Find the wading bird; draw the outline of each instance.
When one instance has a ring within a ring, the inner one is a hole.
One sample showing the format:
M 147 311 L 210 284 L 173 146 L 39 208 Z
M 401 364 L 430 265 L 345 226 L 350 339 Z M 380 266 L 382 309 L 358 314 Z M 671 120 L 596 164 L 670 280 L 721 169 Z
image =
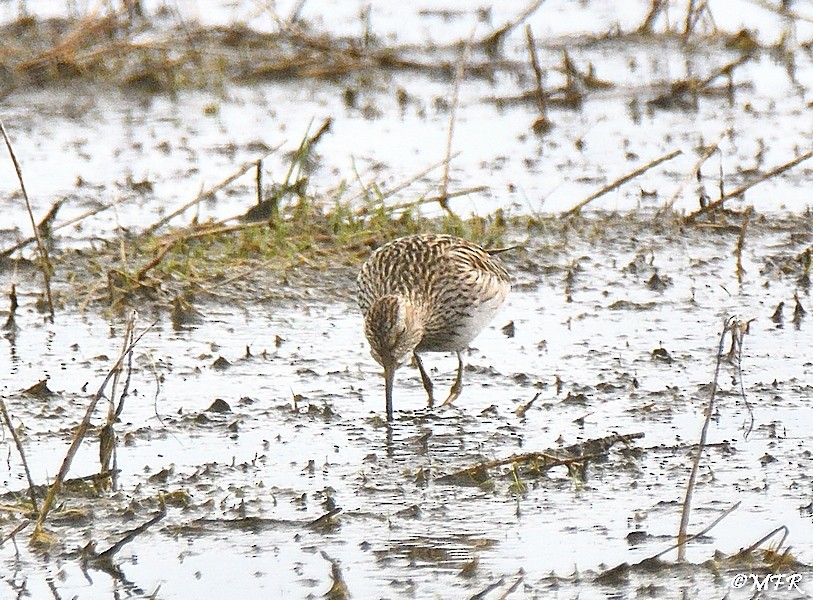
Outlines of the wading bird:
M 461 393 L 463 368 L 461 352 L 492 319 L 510 291 L 510 277 L 500 261 L 493 256 L 498 251 L 488 251 L 468 241 L 448 235 L 423 234 L 403 237 L 390 242 L 375 250 L 362 267 L 357 279 L 359 305 L 364 317 L 365 333 L 370 345 L 372 356 L 384 369 L 387 418 L 391 421 L 393 416 L 392 395 L 395 370 L 411 357 L 415 359 L 427 394 L 429 407 L 434 405 L 433 386 L 419 355 L 423 352 L 455 352 L 459 361 L 456 379 L 444 404 L 452 403 Z

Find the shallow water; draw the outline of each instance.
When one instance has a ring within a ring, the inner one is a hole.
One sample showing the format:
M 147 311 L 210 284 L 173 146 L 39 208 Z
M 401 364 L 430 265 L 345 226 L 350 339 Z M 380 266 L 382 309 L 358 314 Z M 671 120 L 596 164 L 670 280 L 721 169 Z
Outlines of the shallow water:
M 717 226 L 677 227 L 599 213 L 566 229 L 509 232 L 509 241 L 526 247 L 505 256 L 516 285 L 503 310 L 466 353 L 465 391 L 454 407 L 429 411 L 417 370 L 405 367 L 396 374 L 396 422 L 387 431 L 380 370 L 369 355 L 352 297 L 354 281 L 340 270 L 296 301 L 205 304 L 200 321 L 177 331 L 163 315 L 136 346 L 130 393 L 117 426 L 118 491 L 68 496 L 47 522 L 61 545 L 47 557 L 30 549 L 25 532 L 0 546 L 0 597 L 186 598 L 323 596 L 332 586 L 333 560 L 352 597 L 470 597 L 495 585 L 488 597 L 593 598 L 751 598 L 754 591 L 730 588 L 735 575 L 714 552 L 733 554 L 784 524 L 793 555 L 804 566 L 813 563 L 810 392 L 813 386 L 809 316 L 791 324 L 795 293 L 810 311 L 809 291 L 779 260 L 802 252 L 810 243 L 809 222 L 779 216 L 808 209 L 810 165 L 804 164 L 755 188 L 731 207 L 755 206 L 757 213 L 746 237 L 741 284 L 736 277 L 737 230 Z M 268 181 L 281 182 L 300 137 L 331 116 L 334 128 L 320 143 L 309 189 L 329 203 L 344 180 L 349 198 L 375 182 L 389 189 L 443 158 L 449 115 L 436 100 L 448 99 L 452 83 L 404 73 L 381 74 L 373 83 L 362 73 L 337 82 L 295 81 L 231 86 L 224 92 L 182 92 L 174 99 L 77 88 L 14 91 L 1 104 L 38 216 L 58 198 L 66 198 L 57 223 L 114 200 L 121 204 L 59 234 L 65 247 L 99 243 L 118 228 L 142 228 L 281 143 L 265 164 Z M 733 127 L 722 154 L 705 164 L 703 184 L 714 198 L 720 164 L 728 191 L 809 148 L 811 131 L 798 125 L 808 112 L 813 74 L 809 51 L 796 51 L 792 81 L 786 64 L 767 52 L 735 71 L 734 97 L 702 97 L 695 111 L 649 110 L 645 105 L 666 83 L 691 71 L 701 76 L 734 59 L 733 51 L 710 45 L 686 54 L 671 42 L 579 41 L 577 31 L 604 32 L 617 21 L 627 30 L 640 21 L 648 3 L 624 5 L 630 14 L 610 14 L 606 5 L 549 1 L 531 19 L 551 86 L 559 85 L 562 44 L 577 63 L 619 86 L 590 96 L 579 111 L 550 109 L 556 127 L 543 138 L 530 133 L 536 110 L 530 105 L 494 102 L 533 88 L 527 71 L 461 83 L 451 190 L 486 184 L 491 192 L 452 200 L 458 214 L 486 214 L 501 206 L 517 214 L 559 213 L 631 169 L 676 148 L 684 154 L 594 202 L 588 209 L 652 212 L 688 182 L 675 207 L 696 208 L 695 147 Z M 53 325 L 34 309 L 39 281 L 7 268 L 0 273 L 0 290 L 17 283 L 21 306 L 16 336 L 0 342 L 0 392 L 20 429 L 35 482 L 50 481 L 57 472 L 74 430 L 121 348 L 125 319 L 61 308 Z M 699 531 L 737 501 L 742 505 L 688 550 L 689 566 L 638 572 L 604 584 L 594 575 L 624 562 L 633 564 L 669 548 L 677 531 L 692 455 L 703 421 L 722 323 L 729 314 L 753 322 L 745 341 L 741 372 L 724 362 L 717 405 L 695 492 L 690 531 Z M 507 465 L 485 486 L 443 483 L 440 477 L 480 463 L 621 433 L 646 436 L 611 450 L 605 460 L 591 461 L 583 482 L 558 466 L 542 477 L 512 476 Z M 439 4 L 372 3 L 371 18 L 379 36 L 406 44 L 467 39 L 476 16 L 463 2 L 446 15 L 418 12 Z M 159 496 L 167 501 L 167 516 L 116 553 L 117 577 L 64 554 L 94 540 L 102 550 L 159 511 Z M 10 165 L 0 160 L 0 197 L 5 206 L 0 245 L 5 247 L 29 230 Z M 759 24 L 759 40 L 776 40 L 789 24 L 745 2 L 714 13 L 720 28 Z M 255 201 L 251 175 L 198 208 L 201 219 L 238 215 Z M 268 19 L 253 3 L 237 3 L 213 12 L 207 3 L 177 3 L 189 18 Z M 327 30 L 359 34 L 359 6 L 347 3 L 319 20 L 308 2 L 302 16 Z M 8 491 L 27 488 L 18 455 L 6 431 L 0 481 Z M 69 474 L 78 477 L 98 472 L 97 431 L 92 430 Z M 451 384 L 456 361 L 440 353 L 424 360 L 439 388 Z M 398 203 L 438 193 L 439 169 L 391 199 Z M 24 518 L 7 495 L 0 510 L 2 537 Z M 526 64 L 522 28 L 508 39 L 505 56 Z M 490 15 L 496 25 L 522 10 L 522 3 L 501 3 Z M 54 396 L 36 399 L 21 392 L 46 377 Z M 800 45 L 812 36 L 808 22 L 798 21 L 793 35 Z M 346 88 L 358 89 L 360 108 L 348 108 L 341 99 Z M 805 566 L 801 588 L 813 595 L 813 573 Z M 661 292 L 646 285 L 654 272 L 668 283 Z M 786 304 L 782 326 L 770 319 L 779 301 Z M 394 91 L 400 86 L 411 98 L 402 112 Z M 142 329 L 156 318 L 147 306 L 137 322 Z M 228 402 L 229 412 L 207 411 L 217 398 Z M 807 597 L 776 589 L 762 597 Z M 653 360 L 655 349 L 666 349 L 672 362 Z M 108 404 L 101 403 L 92 423 L 101 424 Z M 342 510 L 326 523 L 315 521 L 335 508 Z M 540 394 L 523 417 L 514 412 Z M 34 13 L 49 5 L 30 1 Z M 173 223 L 188 223 L 192 209 Z M 501 332 L 512 321 L 514 338 Z
M 158 493 L 170 494 L 168 517 L 121 550 L 118 562 L 129 586 L 95 570 L 88 583 L 75 560 L 50 562 L 35 558 L 21 541 L 18 559 L 10 542 L 1 547 L 9 584 L 24 581 L 35 597 L 45 593 L 49 577 L 62 596 L 106 597 L 115 589 L 131 598 L 160 589 L 159 597 L 323 594 L 331 587 L 331 559 L 339 564 L 348 589 L 356 597 L 469 596 L 504 577 L 503 592 L 521 576 L 516 597 L 606 597 L 609 591 L 586 582 L 604 567 L 637 562 L 667 548 L 676 533 L 693 444 L 698 438 L 724 315 L 753 319 L 742 362 L 742 384 L 754 418 L 753 433 L 743 439 L 750 416 L 740 395 L 737 370 L 723 364 L 721 387 L 696 490 L 691 530 L 697 531 L 737 501 L 743 503 L 702 541 L 691 543 L 688 558 L 696 563 L 746 547 L 779 525 L 787 525 L 794 556 L 805 564 L 813 561 L 813 521 L 804 506 L 810 503 L 809 394 L 813 381 L 808 324 L 776 326 L 769 318 L 779 300 L 792 305 L 795 283 L 758 274 L 760 259 L 778 239 L 755 228 L 746 263 L 750 275 L 738 289 L 732 259 L 706 259 L 737 236 L 689 231 L 675 238 L 636 232 L 636 241 L 592 240 L 574 232 L 566 253 L 582 265 L 567 300 L 563 292 L 565 254 L 544 257 L 544 241 L 508 261 L 519 282 L 496 321 L 476 341 L 466 360 L 464 396 L 451 409 L 427 411 L 420 379 L 412 367 L 397 372 L 395 422 L 390 436 L 382 425 L 383 393 L 379 370 L 367 353 L 356 308 L 341 301 L 307 306 L 208 307 L 203 322 L 179 332 L 159 322 L 137 345 L 131 395 L 117 427 L 120 489 L 109 497 L 67 503 L 91 514 L 72 526 L 52 525 L 66 547 L 79 547 L 93 537 L 102 549 L 155 512 Z M 5 341 L 4 359 L 12 368 L 1 389 L 15 418 L 26 426 L 25 441 L 35 481 L 54 475 L 72 429 L 121 345 L 122 323 L 63 313 L 54 325 L 42 325 L 40 315 L 24 313 L 15 346 Z M 558 466 L 541 478 L 525 478 L 521 494 L 502 476 L 485 487 L 437 483 L 437 477 L 486 461 L 620 433 L 644 433 L 631 454 L 616 446 L 606 462 L 592 462 L 582 483 Z M 654 585 L 700 598 L 724 595 L 733 573 L 715 579 L 701 571 L 677 577 L 635 575 L 611 588 L 613 597 L 633 597 L 638 585 Z M 84 445 L 71 470 L 76 476 L 92 473 L 97 465 L 95 436 Z M 430 354 L 426 361 L 439 385 L 451 384 L 454 359 Z M 46 376 L 56 396 L 46 400 L 28 399 L 18 391 Z M 3 483 L 14 490 L 24 488 L 19 462 L 11 448 Z M 673 283 L 663 292 L 650 291 L 646 285 L 653 269 Z M 523 265 L 529 259 L 555 268 L 545 278 L 532 277 Z M 334 507 L 341 509 L 330 527 L 308 525 Z M 229 403 L 229 413 L 205 412 L 217 397 Z M 652 359 L 652 350 L 662 347 L 673 357 L 671 365 Z M 647 248 L 637 273 L 630 272 L 636 249 Z M 513 413 L 538 393 L 539 397 L 522 419 Z M 646 532 L 643 540 L 630 546 L 626 538 L 631 531 Z M 232 363 L 225 371 L 212 367 L 219 356 Z M 516 325 L 511 339 L 500 330 L 510 320 Z

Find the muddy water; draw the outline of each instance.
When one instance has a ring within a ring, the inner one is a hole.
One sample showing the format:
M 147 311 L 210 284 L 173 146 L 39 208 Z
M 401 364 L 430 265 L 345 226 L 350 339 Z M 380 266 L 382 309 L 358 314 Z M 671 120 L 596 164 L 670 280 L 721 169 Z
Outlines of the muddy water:
M 176 331 L 164 314 L 137 345 L 130 391 L 117 426 L 117 491 L 69 493 L 48 521 L 59 545 L 46 556 L 27 547 L 26 532 L 0 546 L 0 597 L 125 598 L 319 597 L 328 592 L 338 572 L 352 597 L 469 597 L 495 586 L 488 597 L 635 598 L 642 594 L 676 598 L 751 598 L 754 590 L 730 588 L 739 570 L 706 561 L 737 552 L 783 524 L 807 594 L 813 593 L 813 521 L 811 513 L 810 395 L 813 373 L 809 316 L 793 325 L 794 293 L 810 311 L 809 291 L 775 259 L 797 255 L 810 244 L 808 222 L 779 215 L 806 210 L 809 166 L 805 165 L 761 185 L 731 207 L 755 206 L 758 214 L 747 233 L 742 284 L 736 278 L 737 227 L 661 227 L 655 219 L 594 216 L 569 228 L 509 232 L 508 239 L 527 248 L 506 257 L 517 284 L 503 311 L 467 353 L 464 394 L 453 408 L 428 412 L 418 372 L 406 367 L 396 375 L 396 420 L 390 432 L 383 424 L 383 383 L 364 341 L 349 278 L 314 283 L 298 302 L 206 304 L 200 321 Z M 690 111 L 653 110 L 646 105 L 675 78 L 707 73 L 739 56 L 721 45 L 702 45 L 687 54 L 675 43 L 578 42 L 576 34 L 637 26 L 649 4 L 626 4 L 622 15 L 592 3 L 551 3 L 531 18 L 551 87 L 560 85 L 561 46 L 565 43 L 576 63 L 619 86 L 590 96 L 579 111 L 551 109 L 555 128 L 543 138 L 529 132 L 536 108 L 506 100 L 532 88 L 521 31 L 509 38 L 504 52 L 523 69 L 461 82 L 451 188 L 487 185 L 491 192 L 452 201 L 459 214 L 487 214 L 500 206 L 523 215 L 561 211 L 644 162 L 677 148 L 684 154 L 590 205 L 589 209 L 651 212 L 687 182 L 676 208 L 696 208 L 695 148 L 733 127 L 720 156 L 706 164 L 703 183 L 713 196 L 721 166 L 727 191 L 810 147 L 810 130 L 799 125 L 807 114 L 813 80 L 805 21 L 788 22 L 743 2 L 714 16 L 726 30 L 758 26 L 758 39 L 771 44 L 790 28 L 800 45 L 791 66 L 779 54 L 764 53 L 736 70 L 734 95 L 704 98 Z M 394 187 L 444 157 L 451 82 L 397 73 L 332 82 L 275 82 L 159 97 L 75 89 L 13 92 L 1 105 L 38 215 L 65 197 L 58 223 L 115 200 L 119 205 L 60 233 L 63 247 L 90 245 L 151 222 L 280 144 L 265 164 L 267 181 L 282 181 L 292 151 L 311 123 L 334 118 L 333 132 L 320 143 L 309 190 L 331 202 L 340 186 L 350 198 L 367 186 Z M 125 320 L 65 307 L 49 325 L 34 308 L 39 282 L 27 273 L 4 267 L 0 290 L 17 283 L 21 306 L 16 336 L 0 343 L 0 390 L 19 428 L 35 482 L 49 481 L 58 470 L 73 431 L 120 349 Z M 702 423 L 724 318 L 755 319 L 745 340 L 741 371 L 726 363 L 694 500 L 690 531 L 699 531 L 738 501 L 741 506 L 688 549 L 690 565 L 597 580 L 595 574 L 624 563 L 636 563 L 669 548 L 677 530 L 691 456 Z M 559 466 L 541 477 L 512 476 L 507 465 L 483 486 L 440 482 L 441 475 L 519 453 L 553 449 L 617 433 L 646 435 L 590 464 L 583 482 Z M 477 14 L 403 12 L 373 3 L 372 22 L 384 39 L 404 43 L 468 39 Z M 0 160 L 0 193 L 3 203 L 2 248 L 29 230 L 10 165 Z M 163 497 L 168 515 L 115 554 L 115 574 L 70 555 L 93 540 L 104 550 L 157 512 Z M 255 197 L 249 177 L 197 208 L 201 220 L 241 214 Z M 19 458 L 6 432 L 0 478 L 6 491 L 26 489 Z M 329 18 L 306 13 L 302 16 L 339 33 L 359 34 L 358 6 Z M 70 470 L 74 478 L 98 472 L 97 430 L 93 430 Z M 451 385 L 455 361 L 444 354 L 426 357 L 438 386 Z M 391 199 L 396 203 L 437 192 L 437 170 Z M 2 536 L 23 520 L 17 500 L 5 495 L 0 510 Z M 249 19 L 244 4 L 214 12 L 201 4 L 200 18 Z M 498 25 L 523 7 L 502 2 L 489 18 Z M 32 397 L 21 392 L 46 377 L 52 396 Z M 359 93 L 356 108 L 342 102 L 347 88 Z M 785 303 L 783 324 L 770 319 L 780 301 Z M 145 328 L 155 317 L 145 306 L 138 325 Z M 647 285 L 655 272 L 666 284 L 662 290 Z M 225 413 L 208 410 L 218 398 L 229 406 Z M 777 589 L 764 597 L 806 597 Z M 398 106 L 398 87 L 408 92 L 406 107 Z M 539 394 L 523 417 L 515 414 Z M 106 403 L 92 421 L 102 423 Z M 501 331 L 513 321 L 513 338 Z
M 795 283 L 766 270 L 764 257 L 788 246 L 788 235 L 755 224 L 745 261 L 748 274 L 740 288 L 730 250 L 737 234 L 704 229 L 655 235 L 639 224 L 632 240 L 600 238 L 589 230 L 567 234 L 567 251 L 556 249 L 565 239 L 542 236 L 509 261 L 518 285 L 494 324 L 479 337 L 468 355 L 464 395 L 451 409 L 428 411 L 417 370 L 403 367 L 396 379 L 396 420 L 390 433 L 382 424 L 383 392 L 379 370 L 367 353 L 356 308 L 342 300 L 298 306 L 206 307 L 203 321 L 180 332 L 160 322 L 138 343 L 130 396 L 117 426 L 119 490 L 99 497 L 69 498 L 62 509 L 77 512 L 51 524 L 67 550 L 94 540 L 103 549 L 156 512 L 161 493 L 169 502 L 167 518 L 119 551 L 120 578 L 92 569 L 84 577 L 78 559 L 47 560 L 34 554 L 23 541 L 1 547 L 7 591 L 23 585 L 37 598 L 55 588 L 62 597 L 139 597 L 160 588 L 159 598 L 323 595 L 330 587 L 333 560 L 354 597 L 465 597 L 496 584 L 503 593 L 518 581 L 515 597 L 633 597 L 639 586 L 654 586 L 673 598 L 684 589 L 689 597 L 751 597 L 728 587 L 737 570 L 715 577 L 709 568 L 636 574 L 606 587 L 594 582 L 594 573 L 625 562 L 632 564 L 668 548 L 677 529 L 693 443 L 698 439 L 724 316 L 755 319 L 746 338 L 741 373 L 724 363 L 719 381 L 721 389 L 695 496 L 692 529 L 696 532 L 737 501 L 742 505 L 701 540 L 693 543 L 687 556 L 694 564 L 747 547 L 779 525 L 788 526 L 794 556 L 805 564 L 813 561 L 813 521 L 806 506 L 810 503 L 809 398 L 813 377 L 809 322 L 790 323 Z M 40 482 L 55 474 L 73 428 L 121 345 L 121 322 L 63 313 L 54 325 L 43 325 L 39 315 L 25 311 L 15 343 L 4 341 L 3 360 L 9 366 L 1 390 L 23 432 L 34 479 Z M 486 461 L 611 435 L 641 432 L 645 437 L 589 466 L 584 482 L 557 467 L 541 478 L 500 476 L 483 486 L 436 482 L 439 476 Z M 95 435 L 79 453 L 72 471 L 78 477 L 98 470 Z M 438 385 L 451 384 L 455 361 L 444 355 L 427 357 Z M 3 481 L 11 489 L 25 488 L 16 453 L 10 448 Z M 18 392 L 46 376 L 53 398 L 30 398 Z M 781 327 L 769 318 L 781 300 L 790 308 Z M 654 272 L 671 284 L 663 291 L 651 291 L 646 283 Z M 567 295 L 564 284 L 573 262 L 580 266 Z M 667 350 L 673 362 L 652 360 L 653 349 Z M 5 531 L 22 518 L 11 511 L 3 517 Z M 207 411 L 217 398 L 229 404 L 228 412 Z M 514 413 L 538 393 L 538 398 L 522 418 Z M 341 509 L 328 524 L 313 523 L 333 509 Z M 511 320 L 516 328 L 512 339 L 500 329 Z M 530 272 L 534 264 L 547 266 L 546 276 Z M 626 225 L 615 224 L 610 232 L 631 232 Z M 222 356 L 231 366 L 214 367 Z

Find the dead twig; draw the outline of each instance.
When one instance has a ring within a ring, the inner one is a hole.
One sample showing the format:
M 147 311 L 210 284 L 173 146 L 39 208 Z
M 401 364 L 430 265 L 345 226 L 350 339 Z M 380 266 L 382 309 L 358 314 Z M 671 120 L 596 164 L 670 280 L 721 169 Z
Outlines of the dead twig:
M 752 215 L 754 211 L 752 206 L 748 206 L 744 212 L 735 251 L 736 261 L 736 272 L 738 283 L 742 287 L 742 282 L 745 271 L 742 264 L 742 257 L 745 241 L 746 232 Z
M 741 501 L 739 501 L 724 511 L 707 526 L 700 531 L 689 536 L 684 540 L 684 544 L 706 534 L 710 531 L 725 518 L 741 506 Z M 653 559 L 657 559 L 678 547 L 680 543 L 676 543 L 650 558 Z
M 725 321 L 718 345 L 715 364 L 715 368 L 710 398 L 706 410 L 705 419 L 701 431 L 700 439 L 697 446 L 697 450 L 694 457 L 684 499 L 681 518 L 677 540 L 678 555 L 677 559 L 680 563 L 685 560 L 686 544 L 688 540 L 687 532 L 690 516 L 692 499 L 701 458 L 705 447 L 708 429 L 714 410 L 720 370 L 723 357 L 723 351 L 726 335 L 735 321 L 735 317 L 728 317 Z
M 701 176 L 701 169 L 703 165 L 712 155 L 719 150 L 719 146 L 723 139 L 731 133 L 731 127 L 722 132 L 712 144 L 703 148 L 703 152 L 693 167 L 691 172 L 698 181 Z M 660 216 L 664 212 L 671 209 L 686 187 L 691 179 L 687 178 L 678 188 L 667 202 L 657 211 L 656 216 Z
M 165 504 L 162 501 L 160 510 L 151 518 L 137 527 L 126 532 L 123 537 L 102 552 L 96 552 L 93 545 L 86 554 L 85 559 L 89 564 L 98 563 L 94 566 L 103 566 L 112 565 L 112 557 L 127 544 L 150 527 L 163 519 L 167 513 Z
M 0 128 L 15 169 L 37 244 L 38 251 L 40 256 L 40 269 L 43 276 L 48 307 L 51 321 L 53 321 L 55 312 L 50 282 L 50 276 L 52 269 L 48 253 L 40 233 L 40 229 L 37 225 L 25 186 L 20 165 L 16 157 L 9 137 L 3 123 L 2 119 L 0 119 Z
M 647 34 L 651 33 L 654 22 L 666 6 L 668 2 L 665 0 L 651 0 L 651 7 L 646 17 L 636 31 L 639 34 Z
M 645 437 L 643 433 L 624 434 L 616 434 L 557 449 L 551 449 L 541 452 L 531 452 L 512 455 L 506 458 L 485 462 L 438 477 L 437 482 L 454 481 L 464 477 L 475 481 L 481 479 L 488 470 L 501 466 L 528 463 L 533 464 L 536 472 L 543 472 L 557 466 L 570 466 L 577 463 L 582 463 L 605 454 L 616 443 L 628 443 L 632 440 Z
M 452 150 L 457 111 L 459 103 L 459 94 L 460 84 L 463 78 L 468 57 L 471 46 L 471 36 L 463 49 L 456 69 L 452 92 L 452 100 L 450 108 L 449 124 L 447 133 L 445 157 L 443 165 L 443 169 L 441 187 L 439 197 L 439 205 L 451 216 L 455 216 L 448 203 L 449 198 L 448 193 L 449 178 L 452 158 Z
M 129 197 L 122 197 L 115 201 L 85 212 L 65 222 L 59 224 L 51 228 L 51 233 L 70 226 L 82 221 L 87 218 L 114 207 L 131 198 Z M 7 248 L 0 251 L 0 257 L 8 256 L 17 250 L 22 248 L 37 240 L 36 235 L 22 240 Z
M 16 312 L 19 306 L 16 290 L 16 285 L 12 282 L 9 294 L 9 313 L 6 321 L 3 326 L 3 330 L 10 332 L 6 335 L 13 336 L 18 328 L 16 322 Z
M 2 397 L 0 397 L 0 410 L 2 414 L 4 422 L 11 435 L 21 459 L 21 460 L 29 485 L 28 491 L 34 512 L 39 512 L 35 491 L 36 487 L 32 478 L 22 443 L 13 425 L 10 414 Z
M 125 346 L 112 368 L 108 372 L 104 380 L 89 404 L 83 419 L 79 425 L 69 448 L 64 458 L 61 466 L 51 486 L 40 511 L 32 538 L 32 542 L 38 541 L 42 533 L 42 527 L 70 468 L 72 461 L 80 446 L 90 426 L 90 419 L 98 403 L 104 396 L 104 391 L 108 384 L 127 356 L 134 348 L 140 340 L 152 327 L 154 323 L 150 325 L 135 337 L 131 337 L 135 324 L 136 314 L 134 310 L 126 325 L 125 338 L 132 341 Z
M 536 86 L 535 95 L 539 112 L 539 116 L 532 126 L 533 131 L 538 134 L 543 134 L 550 130 L 553 124 L 549 119 L 547 115 L 547 97 L 544 90 L 544 74 L 539 64 L 534 36 L 530 25 L 525 25 L 526 41 L 532 70 L 534 74 Z
M 779 542 L 776 546 L 776 551 L 783 546 L 789 535 L 789 530 L 787 526 L 783 525 L 776 528 L 746 548 L 742 549 L 731 558 L 736 558 L 750 553 L 780 532 L 783 534 Z
M 30 521 L 26 519 L 19 524 L 8 534 L 0 538 L 0 547 L 7 541 L 12 538 L 18 533 L 28 526 L 30 523 Z
M 210 227 L 198 228 L 191 231 L 183 231 L 173 236 L 163 244 L 155 256 L 136 273 L 135 278 L 138 281 L 143 280 L 147 273 L 159 264 L 167 254 L 171 250 L 179 243 L 194 239 L 215 235 L 263 227 L 268 227 L 268 222 L 250 222 L 226 226 L 219 222 Z
M 709 204 L 686 216 L 682 222 L 686 223 L 694 222 L 697 218 L 722 206 L 728 200 L 740 196 L 749 189 L 792 168 L 813 156 L 813 151 L 810 151 L 797 157 L 786 163 L 777 167 L 755 179 L 724 195 L 717 200 Z
M 497 54 L 498 49 L 507 35 L 529 17 L 543 4 L 544 0 L 534 0 L 514 19 L 507 22 L 502 26 L 475 44 L 475 46 L 484 48 L 487 53 L 493 55 Z
M 383 201 L 390 197 L 407 188 L 436 169 L 443 166 L 446 162 L 446 158 L 441 160 L 430 165 L 423 170 L 384 192 L 380 192 L 376 199 L 376 203 L 371 206 L 365 205 L 355 212 L 356 216 L 363 216 L 368 214 L 376 208 L 376 204 L 383 204 Z M 356 176 L 359 178 L 359 184 L 363 190 L 350 199 L 351 204 L 360 197 L 368 195 L 368 187 L 364 183 L 360 181 L 360 176 Z M 460 152 L 455 152 L 449 159 L 453 159 L 459 156 Z
M 605 186 L 596 192 L 592 194 L 564 213 L 563 217 L 569 218 L 578 214 L 584 206 L 607 193 L 619 187 L 625 183 L 658 165 L 674 158 L 683 152 L 678 149 L 662 156 L 640 167 Z
M 210 197 L 217 192 L 226 187 L 249 171 L 257 167 L 258 160 L 263 160 L 278 150 L 282 145 L 278 145 L 259 158 L 244 164 L 240 169 L 217 184 L 199 193 L 196 197 L 182 205 L 171 213 L 163 217 L 149 227 L 144 231 L 143 235 L 150 235 L 173 219 L 193 206 Z

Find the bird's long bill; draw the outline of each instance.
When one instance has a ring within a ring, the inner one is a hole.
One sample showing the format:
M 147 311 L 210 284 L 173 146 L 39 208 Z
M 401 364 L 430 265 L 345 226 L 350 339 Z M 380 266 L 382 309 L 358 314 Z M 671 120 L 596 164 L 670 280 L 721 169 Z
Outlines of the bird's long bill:
M 395 368 L 393 367 L 384 367 L 385 387 L 386 409 L 387 415 L 387 419 L 390 423 L 393 419 L 393 415 L 392 398 L 394 378 Z

